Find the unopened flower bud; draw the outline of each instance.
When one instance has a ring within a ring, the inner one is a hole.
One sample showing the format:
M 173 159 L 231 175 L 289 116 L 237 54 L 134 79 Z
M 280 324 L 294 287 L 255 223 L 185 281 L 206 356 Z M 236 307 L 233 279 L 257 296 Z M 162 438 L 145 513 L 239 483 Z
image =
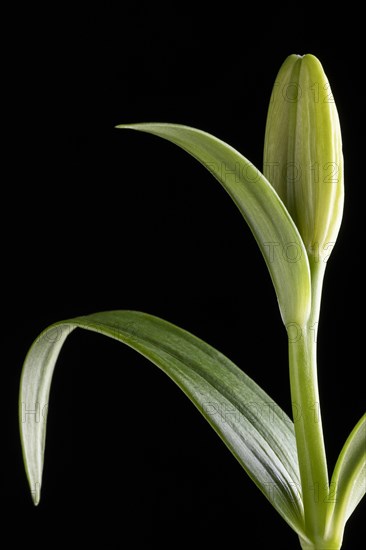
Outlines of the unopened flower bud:
M 344 197 L 343 174 L 343 161 L 340 125 L 337 111 L 329 84 L 321 64 L 317 58 L 312 55 L 299 56 L 291 55 L 286 59 L 279 72 L 272 93 L 267 120 L 264 150 L 264 174 L 275 189 L 286 206 L 298 229 L 310 257 L 316 255 L 329 256 L 329 252 L 337 237 L 342 218 Z

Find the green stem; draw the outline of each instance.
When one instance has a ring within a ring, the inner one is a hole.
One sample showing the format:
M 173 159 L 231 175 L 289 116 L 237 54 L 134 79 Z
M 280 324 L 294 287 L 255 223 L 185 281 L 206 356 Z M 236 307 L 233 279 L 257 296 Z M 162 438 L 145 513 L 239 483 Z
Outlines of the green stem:
M 329 487 L 327 467 L 321 418 L 318 387 L 316 347 L 322 285 L 325 267 L 323 262 L 317 262 L 309 258 L 312 278 L 312 306 L 310 318 L 304 326 L 288 326 L 289 346 L 290 383 L 294 422 L 304 507 L 305 523 L 305 529 L 309 538 L 314 544 L 313 548 L 321 548 L 324 543 L 324 534 L 327 500 Z
M 341 546 L 340 544 L 329 544 L 325 542 L 317 544 L 316 542 L 315 544 L 305 541 L 300 538 L 300 543 L 302 550 L 340 550 Z

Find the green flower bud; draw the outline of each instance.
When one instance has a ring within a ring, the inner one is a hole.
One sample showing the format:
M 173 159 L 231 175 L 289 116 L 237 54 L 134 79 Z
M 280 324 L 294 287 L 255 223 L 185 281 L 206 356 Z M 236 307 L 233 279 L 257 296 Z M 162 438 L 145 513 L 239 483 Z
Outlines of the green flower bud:
M 317 58 L 312 55 L 299 56 L 291 55 L 285 61 L 280 69 L 272 93 L 267 120 L 264 150 L 264 174 L 278 193 L 296 224 L 309 255 L 316 258 L 328 256 L 337 237 L 342 218 L 344 198 L 343 173 L 343 161 L 340 125 L 337 111 L 328 81 L 321 64 Z

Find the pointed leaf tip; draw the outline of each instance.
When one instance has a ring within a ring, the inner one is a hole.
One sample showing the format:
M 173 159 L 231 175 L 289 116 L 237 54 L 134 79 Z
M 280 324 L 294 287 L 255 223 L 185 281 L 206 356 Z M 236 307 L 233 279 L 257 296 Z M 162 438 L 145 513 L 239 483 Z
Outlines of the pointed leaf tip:
M 139 123 L 137 124 L 119 125 L 118 128 L 135 130 L 152 134 L 174 143 L 190 154 L 203 165 L 220 183 L 235 203 L 251 230 L 264 257 L 274 285 L 283 322 L 286 326 L 292 323 L 302 325 L 309 316 L 311 296 L 309 263 L 302 239 L 287 209 L 270 183 L 252 163 L 231 146 L 207 132 L 195 128 L 177 124 L 159 123 Z M 291 255 L 295 249 L 295 260 Z
M 225 443 L 252 479 L 279 513 L 300 536 L 304 536 L 302 499 L 297 490 L 300 483 L 293 423 L 271 398 L 256 384 L 228 359 L 215 349 L 186 331 L 156 317 L 139 312 L 127 311 L 109 311 L 77 318 L 51 326 L 32 346 L 24 364 L 20 391 L 21 395 L 20 401 L 28 403 L 41 402 L 44 398 L 48 399 L 55 362 L 63 342 L 73 329 L 78 327 L 99 333 L 127 344 L 152 362 L 173 380 L 194 404 Z M 21 433 L 25 465 L 35 505 L 39 504 L 42 473 L 45 442 L 46 419 L 42 422 L 21 422 Z M 48 337 L 55 330 L 57 330 L 58 339 Z

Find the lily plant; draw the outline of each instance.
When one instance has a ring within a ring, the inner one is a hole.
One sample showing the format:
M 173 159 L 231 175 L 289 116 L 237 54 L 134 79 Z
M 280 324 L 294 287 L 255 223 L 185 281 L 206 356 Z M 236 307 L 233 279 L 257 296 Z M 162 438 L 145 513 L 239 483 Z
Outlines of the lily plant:
M 204 131 L 183 125 L 163 123 L 149 123 L 122 125 L 117 127 L 153 134 L 176 144 L 201 162 L 221 184 L 237 206 L 251 230 L 266 262 L 276 293 L 281 316 L 288 335 L 290 390 L 294 421 L 253 380 L 221 353 L 189 332 L 155 316 L 137 311 L 106 311 L 58 322 L 47 328 L 34 342 L 24 362 L 20 388 L 20 430 L 25 467 L 35 505 L 39 504 L 46 436 L 46 415 L 38 413 L 47 409 L 52 376 L 59 352 L 66 338 L 77 328 L 98 332 L 130 346 L 162 370 L 179 386 L 221 438 L 259 489 L 298 536 L 302 550 L 340 550 L 346 523 L 366 491 L 366 413 L 351 432 L 340 453 L 331 477 L 328 473 L 322 426 L 317 376 L 317 333 L 324 273 L 341 224 L 344 200 L 343 163 L 340 123 L 328 80 L 318 59 L 309 54 L 304 56 L 290 55 L 280 68 L 271 96 L 265 134 L 263 172 L 257 168 L 233 147 Z M 226 410 L 238 413 L 227 415 L 219 413 Z

